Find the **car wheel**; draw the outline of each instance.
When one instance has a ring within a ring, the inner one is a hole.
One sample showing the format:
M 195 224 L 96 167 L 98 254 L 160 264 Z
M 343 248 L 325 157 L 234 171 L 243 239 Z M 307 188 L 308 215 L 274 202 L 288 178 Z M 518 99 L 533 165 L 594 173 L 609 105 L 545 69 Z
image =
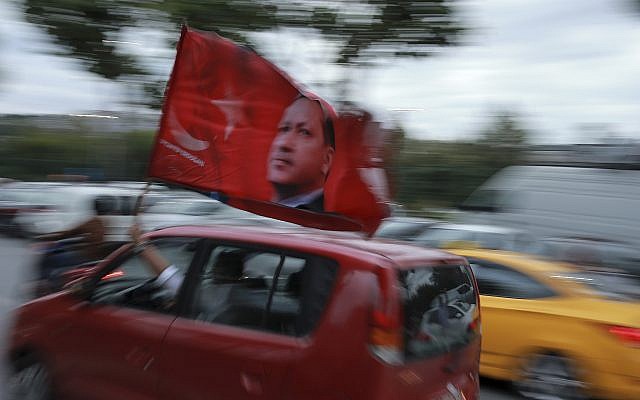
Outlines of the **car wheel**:
M 587 399 L 585 392 L 586 385 L 579 378 L 576 372 L 575 364 L 569 359 L 560 355 L 550 354 L 539 354 L 530 358 L 523 367 L 521 377 L 515 384 L 516 389 L 524 398 L 539 400 L 582 400 Z
M 8 400 L 49 400 L 53 399 L 51 387 L 51 377 L 48 370 L 44 364 L 32 357 L 28 357 L 20 360 L 15 364 L 13 372 L 7 383 Z

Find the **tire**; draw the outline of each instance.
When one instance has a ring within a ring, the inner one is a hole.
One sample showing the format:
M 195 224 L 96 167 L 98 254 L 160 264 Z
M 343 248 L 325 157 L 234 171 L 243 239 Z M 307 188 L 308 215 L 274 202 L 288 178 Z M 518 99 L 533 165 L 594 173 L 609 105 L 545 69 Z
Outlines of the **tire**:
M 522 368 L 520 380 L 516 381 L 514 386 L 520 395 L 528 399 L 541 400 L 585 400 L 589 398 L 585 395 L 586 385 L 578 376 L 575 365 L 570 359 L 556 354 L 537 354 L 529 359 Z
M 51 381 L 51 376 L 47 367 L 41 362 L 35 358 L 30 356 L 18 360 L 14 365 L 12 373 L 7 382 L 7 388 L 8 400 L 53 400 L 53 395 Z

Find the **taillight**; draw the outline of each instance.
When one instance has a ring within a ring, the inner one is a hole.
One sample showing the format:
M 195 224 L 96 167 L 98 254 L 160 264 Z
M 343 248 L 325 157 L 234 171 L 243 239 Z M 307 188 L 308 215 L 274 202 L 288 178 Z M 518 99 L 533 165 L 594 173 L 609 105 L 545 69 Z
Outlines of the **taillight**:
M 635 346 L 640 346 L 640 329 L 636 328 L 620 326 L 608 326 L 608 332 L 612 334 L 627 344 Z
M 399 292 L 395 271 L 387 268 L 379 268 L 376 274 L 379 286 L 379 296 L 375 305 L 371 313 L 371 328 L 369 336 L 369 345 L 372 353 L 384 362 L 391 364 L 398 364 L 402 363 L 403 357 L 403 348 L 402 321 Z
M 478 334 L 481 332 L 480 328 L 481 326 L 480 321 L 480 317 L 478 313 L 478 316 L 471 321 L 468 325 L 467 328 L 469 332 L 472 332 Z

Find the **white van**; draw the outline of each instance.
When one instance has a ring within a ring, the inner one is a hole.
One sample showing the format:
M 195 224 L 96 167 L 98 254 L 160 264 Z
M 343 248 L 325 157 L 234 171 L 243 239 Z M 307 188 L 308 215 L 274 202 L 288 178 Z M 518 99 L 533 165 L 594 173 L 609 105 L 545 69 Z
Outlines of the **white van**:
M 640 246 L 640 170 L 631 170 L 552 166 L 511 166 L 500 171 L 477 189 L 460 207 L 464 211 L 461 219 L 467 223 L 479 223 L 518 227 L 540 236 L 600 238 Z

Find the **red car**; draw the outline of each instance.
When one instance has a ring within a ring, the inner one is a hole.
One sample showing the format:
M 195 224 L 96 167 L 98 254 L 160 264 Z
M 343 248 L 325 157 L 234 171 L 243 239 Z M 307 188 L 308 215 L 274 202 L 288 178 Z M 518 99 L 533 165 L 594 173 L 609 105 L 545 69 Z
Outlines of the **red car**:
M 124 246 L 63 291 L 26 303 L 18 311 L 10 343 L 10 360 L 14 370 L 9 384 L 13 398 L 111 399 L 304 399 L 308 400 L 381 399 L 477 399 L 479 391 L 480 319 L 477 286 L 465 258 L 446 253 L 395 243 L 364 239 L 348 234 L 330 234 L 307 230 L 231 227 L 177 227 L 156 231 L 146 236 L 156 249 L 180 271 L 182 284 L 177 293 L 159 282 L 135 246 Z

